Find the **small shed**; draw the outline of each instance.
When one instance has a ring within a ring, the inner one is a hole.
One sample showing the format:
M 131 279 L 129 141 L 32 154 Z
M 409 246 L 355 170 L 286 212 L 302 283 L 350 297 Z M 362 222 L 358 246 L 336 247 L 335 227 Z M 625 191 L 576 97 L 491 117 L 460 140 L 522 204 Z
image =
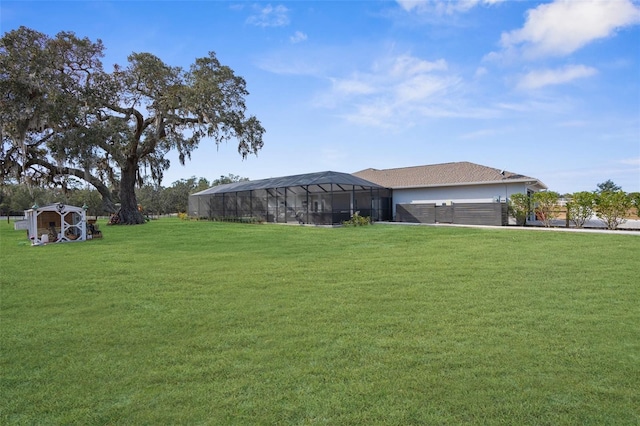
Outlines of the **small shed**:
M 62 242 L 83 241 L 87 239 L 86 222 L 86 213 L 83 208 L 60 203 L 40 207 L 34 206 L 34 208 L 25 211 L 25 217 L 27 224 L 27 228 L 28 236 L 33 245 L 37 245 L 56 242 Z

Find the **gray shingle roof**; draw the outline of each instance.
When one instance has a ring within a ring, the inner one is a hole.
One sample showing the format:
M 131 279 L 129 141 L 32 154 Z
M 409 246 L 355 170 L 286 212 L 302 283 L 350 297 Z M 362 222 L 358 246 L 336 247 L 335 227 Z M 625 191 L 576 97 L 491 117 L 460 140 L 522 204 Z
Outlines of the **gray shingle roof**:
M 370 168 L 352 174 L 387 188 L 402 188 L 464 185 L 530 181 L 536 183 L 543 188 L 547 188 L 543 183 L 534 178 L 469 162 L 455 162 L 449 163 L 379 170 Z

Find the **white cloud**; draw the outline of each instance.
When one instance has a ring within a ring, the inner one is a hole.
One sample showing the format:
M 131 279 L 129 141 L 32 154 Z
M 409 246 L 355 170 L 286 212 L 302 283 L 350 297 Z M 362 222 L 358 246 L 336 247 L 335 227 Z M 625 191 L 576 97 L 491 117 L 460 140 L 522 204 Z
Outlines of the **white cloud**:
M 527 12 L 527 20 L 521 29 L 503 33 L 501 37 L 501 44 L 506 51 L 519 49 L 525 57 L 529 59 L 544 56 L 561 56 L 568 55 L 595 40 L 612 36 L 618 29 L 640 23 L 640 9 L 629 0 L 558 0 L 552 3 L 543 4 Z
M 333 84 L 333 90 L 344 95 L 364 95 L 373 93 L 378 90 L 368 82 L 362 80 L 357 77 L 354 77 L 349 79 L 331 79 Z
M 330 95 L 331 99 L 368 95 L 373 95 L 385 98 L 394 103 L 402 103 L 431 97 L 437 92 L 451 86 L 455 79 L 435 71 L 446 71 L 447 67 L 446 60 L 440 59 L 432 62 L 423 60 L 409 55 L 401 55 L 394 57 L 388 57 L 377 61 L 369 72 L 362 72 L 354 73 L 347 78 L 332 78 L 332 90 Z
M 302 42 L 307 40 L 307 35 L 304 33 L 300 31 L 296 31 L 290 38 L 291 43 L 297 43 Z
M 384 101 L 372 102 L 374 103 L 357 104 L 342 116 L 348 121 L 355 124 L 383 128 L 391 128 L 396 114 L 393 107 Z
M 289 10 L 285 6 L 281 5 L 273 6 L 270 4 L 262 7 L 258 5 L 254 5 L 254 14 L 249 17 L 246 22 L 250 24 L 262 27 L 279 27 L 288 25 L 290 21 L 288 14 Z
M 394 90 L 396 100 L 402 103 L 425 100 L 431 98 L 440 93 L 444 93 L 456 82 L 455 78 L 421 74 L 397 84 Z
M 375 62 L 369 71 L 354 73 L 346 78 L 332 78 L 332 88 L 318 99 L 317 106 L 336 110 L 338 114 L 349 121 L 357 124 L 387 128 L 410 127 L 414 122 L 421 121 L 426 117 L 455 117 L 486 116 L 487 110 L 474 110 L 464 107 L 459 101 L 463 78 L 448 72 L 448 63 L 442 59 L 428 61 L 405 54 L 385 57 Z
M 636 166 L 640 166 L 640 157 L 635 157 L 637 158 L 629 158 L 621 160 L 620 161 L 621 164 Z
M 518 83 L 517 87 L 524 90 L 541 88 L 547 86 L 568 83 L 576 79 L 589 77 L 597 74 L 597 70 L 594 68 L 581 65 L 573 65 L 554 70 L 548 69 L 531 71 L 523 76 Z
M 475 78 L 479 78 L 484 76 L 488 74 L 488 70 L 484 67 L 478 67 L 475 72 L 474 76 Z
M 432 71 L 442 70 L 446 70 L 448 66 L 446 61 L 444 59 L 440 59 L 433 62 L 423 60 L 407 55 L 401 55 L 395 59 L 391 71 L 391 75 L 403 77 L 406 76 L 411 76 Z
M 422 2 L 423 4 L 423 2 L 415 0 L 397 0 L 397 2 L 403 9 L 407 11 L 411 11 L 419 7 Z
M 329 83 L 325 90 L 317 91 L 311 103 L 314 107 L 324 109 L 353 123 L 384 128 L 403 128 L 418 122 L 424 122 L 425 118 L 448 117 L 482 118 L 495 117 L 503 110 L 494 106 L 476 106 L 470 96 L 476 90 L 468 87 L 460 74 L 451 71 L 449 63 L 441 58 L 429 60 L 406 53 L 397 53 L 393 44 L 386 53 L 362 66 L 360 58 L 341 62 L 341 67 L 335 66 L 335 56 L 344 55 L 343 50 L 332 50 L 322 51 L 301 49 L 293 56 L 289 50 L 263 58 L 259 65 L 262 69 L 279 74 L 309 76 Z M 349 67 L 352 71 L 343 71 L 343 67 Z
M 466 12 L 479 5 L 490 5 L 502 2 L 503 0 L 396 0 L 399 5 L 407 12 L 426 13 L 436 13 L 442 15 L 450 15 L 455 13 Z
M 515 99 L 509 102 L 498 102 L 493 104 L 495 108 L 509 115 L 515 114 L 520 115 L 524 113 L 528 114 L 543 111 L 547 114 L 556 115 L 563 115 L 574 110 L 574 105 L 570 99 L 554 95 L 545 98 L 538 96 L 536 98 L 526 97 L 521 100 Z

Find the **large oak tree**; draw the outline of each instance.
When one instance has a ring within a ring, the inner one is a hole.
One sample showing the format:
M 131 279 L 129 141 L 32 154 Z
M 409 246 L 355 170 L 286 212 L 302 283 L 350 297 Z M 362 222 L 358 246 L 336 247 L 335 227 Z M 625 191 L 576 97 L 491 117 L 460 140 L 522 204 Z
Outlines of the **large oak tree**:
M 4 34 L 0 42 L 0 116 L 2 127 L 2 149 L 0 153 L 1 178 L 20 178 L 32 183 L 44 179 L 54 182 L 61 177 L 74 176 L 84 180 L 100 192 L 105 210 L 117 213 L 116 222 L 130 224 L 143 223 L 144 219 L 137 209 L 135 186 L 148 174 L 159 183 L 170 164 L 165 155 L 175 149 L 183 165 L 203 139 L 218 144 L 233 139 L 238 142 L 238 152 L 244 158 L 250 154 L 255 154 L 262 148 L 264 128 L 254 116 L 246 116 L 245 98 L 248 94 L 244 80 L 218 61 L 214 53 L 195 60 L 188 70 L 170 66 L 151 53 L 132 53 L 126 66 L 115 65 L 112 72 L 104 71 L 101 61 L 104 49 L 101 41 L 94 42 L 64 31 L 52 38 L 31 29 L 22 27 Z

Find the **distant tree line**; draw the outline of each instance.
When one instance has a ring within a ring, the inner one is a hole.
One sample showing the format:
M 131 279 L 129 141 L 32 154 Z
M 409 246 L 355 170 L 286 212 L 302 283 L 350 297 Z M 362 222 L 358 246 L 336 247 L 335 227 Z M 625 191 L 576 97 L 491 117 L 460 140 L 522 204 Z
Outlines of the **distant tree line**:
M 88 188 L 79 180 L 69 179 L 61 185 L 31 186 L 24 184 L 10 183 L 0 186 L 0 215 L 22 215 L 24 211 L 31 208 L 35 205 L 42 206 L 60 202 L 71 205 L 87 207 L 87 214 L 91 216 L 100 216 L 109 214 L 104 208 L 102 197 L 95 188 Z M 198 178 L 194 177 L 179 180 L 166 187 L 148 182 L 135 189 L 140 211 L 144 215 L 159 215 L 186 212 L 188 205 L 188 198 L 190 194 L 218 185 L 249 180 L 236 175 L 230 174 L 210 181 L 202 177 Z
M 511 195 L 509 202 L 509 213 L 515 218 L 518 225 L 527 225 L 527 219 L 531 214 L 546 227 L 552 226 L 553 221 L 564 213 L 567 226 L 571 225 L 577 228 L 583 228 L 592 217 L 598 218 L 607 229 L 616 229 L 632 215 L 640 217 L 640 192 L 627 193 L 610 180 L 597 184 L 597 189 L 593 191 L 583 191 L 562 195 L 553 191 L 543 191 L 535 193 L 530 196 L 521 193 Z M 109 214 L 104 208 L 102 197 L 97 190 L 84 186 L 82 181 L 70 178 L 61 183 L 36 186 L 14 183 L 4 183 L 0 188 L 0 215 L 22 215 L 24 211 L 36 205 L 41 206 L 59 202 L 77 206 L 86 206 L 89 216 L 100 216 Z M 192 177 L 175 181 L 168 188 L 148 182 L 135 189 L 140 211 L 147 216 L 187 212 L 189 195 L 217 185 L 250 180 L 233 174 L 229 174 L 210 181 L 205 178 Z M 563 197 L 566 201 L 563 208 L 560 201 Z
M 567 226 L 572 225 L 577 228 L 583 228 L 594 216 L 600 220 L 607 229 L 616 229 L 625 222 L 632 215 L 640 217 L 640 192 L 626 193 L 610 179 L 597 185 L 597 189 L 593 191 L 584 191 L 567 194 L 562 197 L 555 191 L 543 191 L 535 193 L 530 196 L 521 193 L 512 195 L 509 202 L 509 208 L 511 215 L 515 218 L 518 225 L 527 225 L 527 218 L 532 214 L 547 227 L 552 226 L 552 221 L 558 218 L 561 212 L 565 212 L 565 222 Z M 561 197 L 566 200 L 564 210 L 560 205 Z

